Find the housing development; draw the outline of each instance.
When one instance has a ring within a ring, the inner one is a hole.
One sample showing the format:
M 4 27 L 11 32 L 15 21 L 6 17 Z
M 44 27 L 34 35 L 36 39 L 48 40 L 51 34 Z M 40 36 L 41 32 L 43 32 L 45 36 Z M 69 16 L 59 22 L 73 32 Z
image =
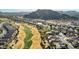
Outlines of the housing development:
M 7 12 L 3 12 L 5 13 L 1 12 L 0 15 L 0 49 L 79 49 L 79 17 L 74 15 L 75 14 L 77 13 L 78 15 L 79 12 L 75 12 L 77 11 L 73 12 L 72 10 L 72 14 L 67 13 L 67 11 L 61 11 L 63 12 L 59 11 L 47 10 L 46 9 L 42 10 L 38 9 L 38 10 L 31 12 L 11 12 L 13 13 Z

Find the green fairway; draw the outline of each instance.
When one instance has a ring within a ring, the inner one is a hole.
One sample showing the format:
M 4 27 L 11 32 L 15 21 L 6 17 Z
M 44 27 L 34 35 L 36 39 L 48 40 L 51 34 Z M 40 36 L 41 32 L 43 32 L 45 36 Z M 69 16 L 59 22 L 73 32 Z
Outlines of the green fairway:
M 32 39 L 31 41 L 32 34 L 31 29 L 27 27 L 25 27 L 24 31 L 26 34 L 25 41 L 24 39 L 25 44 L 24 49 L 29 49 L 32 44 Z

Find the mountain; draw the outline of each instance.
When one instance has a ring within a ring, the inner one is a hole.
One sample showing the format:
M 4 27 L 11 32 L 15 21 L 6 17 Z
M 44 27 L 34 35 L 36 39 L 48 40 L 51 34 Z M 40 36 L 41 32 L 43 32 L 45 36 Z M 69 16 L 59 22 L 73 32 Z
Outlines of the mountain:
M 56 11 L 44 9 L 38 9 L 38 10 L 33 12 L 23 16 L 25 17 L 23 18 L 27 18 L 38 19 L 46 19 L 44 20 L 53 19 L 79 19 L 77 17 L 66 15 L 68 14 L 63 14 Z
M 60 13 L 50 10 L 40 10 L 40 9 L 36 11 L 24 16 L 24 17 L 37 19 L 53 19 L 51 18 L 55 19 L 57 18 L 57 20 L 60 16 Z
M 7 16 L 21 16 L 31 13 L 29 12 L 0 12 L 0 15 Z
M 73 16 L 79 18 L 79 12 L 75 11 L 57 11 L 62 14 L 66 14 L 70 16 Z

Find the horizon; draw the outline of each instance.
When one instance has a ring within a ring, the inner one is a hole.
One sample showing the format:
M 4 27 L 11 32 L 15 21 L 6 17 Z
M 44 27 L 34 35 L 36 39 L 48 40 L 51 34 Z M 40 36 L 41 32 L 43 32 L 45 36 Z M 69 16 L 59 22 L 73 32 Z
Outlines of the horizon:
M 0 12 L 32 12 L 37 10 L 39 9 L 0 9 Z M 50 9 L 48 10 L 60 11 L 75 11 L 79 12 L 79 9 Z

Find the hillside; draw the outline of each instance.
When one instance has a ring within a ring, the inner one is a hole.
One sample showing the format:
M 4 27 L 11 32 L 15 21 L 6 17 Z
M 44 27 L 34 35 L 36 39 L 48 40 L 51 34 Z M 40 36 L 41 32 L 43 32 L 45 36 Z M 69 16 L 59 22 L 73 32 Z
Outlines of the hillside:
M 79 18 L 79 12 L 75 11 L 57 11 L 62 14 L 66 14 L 70 16 L 73 16 Z
M 56 11 L 51 10 L 43 9 L 40 10 L 39 8 L 38 10 L 33 12 L 23 16 L 25 17 L 23 18 L 27 18 L 38 19 L 46 19 L 44 20 L 51 19 L 79 19 L 77 17 L 66 15 L 68 14 L 63 14 Z

